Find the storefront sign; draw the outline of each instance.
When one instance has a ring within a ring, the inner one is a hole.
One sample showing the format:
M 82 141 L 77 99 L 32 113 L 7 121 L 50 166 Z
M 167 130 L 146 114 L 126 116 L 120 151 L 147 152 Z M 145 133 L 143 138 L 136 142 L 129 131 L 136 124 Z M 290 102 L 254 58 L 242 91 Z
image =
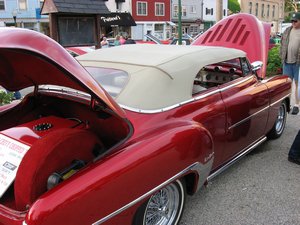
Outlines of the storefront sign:
M 117 26 L 115 25 L 122 26 L 136 26 L 136 24 L 130 13 L 109 13 L 111 14 L 106 14 L 100 15 L 100 26 Z

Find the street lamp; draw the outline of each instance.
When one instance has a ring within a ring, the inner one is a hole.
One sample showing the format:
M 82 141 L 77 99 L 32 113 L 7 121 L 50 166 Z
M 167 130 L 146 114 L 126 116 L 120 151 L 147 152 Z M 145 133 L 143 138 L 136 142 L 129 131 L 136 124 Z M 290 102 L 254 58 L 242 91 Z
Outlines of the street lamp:
M 178 45 L 182 45 L 182 9 L 181 0 L 178 0 Z
M 16 9 L 15 8 L 12 12 L 12 14 L 14 21 L 14 26 L 17 27 L 17 21 L 16 23 L 17 13 L 18 13 Z

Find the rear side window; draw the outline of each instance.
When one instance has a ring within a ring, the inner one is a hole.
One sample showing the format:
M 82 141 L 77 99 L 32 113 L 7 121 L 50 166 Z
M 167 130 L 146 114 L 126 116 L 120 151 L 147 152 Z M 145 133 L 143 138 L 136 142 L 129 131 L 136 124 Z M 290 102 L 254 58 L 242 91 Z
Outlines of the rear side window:
M 129 77 L 127 73 L 121 70 L 112 69 L 108 68 L 90 67 L 85 67 L 86 69 L 101 86 L 115 99 L 124 88 L 128 82 Z
M 218 87 L 216 86 L 222 85 L 237 79 L 244 76 L 251 71 L 247 70 L 248 67 L 247 60 L 245 61 L 244 59 L 244 61 L 239 58 L 234 58 L 229 60 L 225 61 L 204 66 L 198 73 L 195 78 L 192 91 L 192 95 L 194 95 L 211 88 Z

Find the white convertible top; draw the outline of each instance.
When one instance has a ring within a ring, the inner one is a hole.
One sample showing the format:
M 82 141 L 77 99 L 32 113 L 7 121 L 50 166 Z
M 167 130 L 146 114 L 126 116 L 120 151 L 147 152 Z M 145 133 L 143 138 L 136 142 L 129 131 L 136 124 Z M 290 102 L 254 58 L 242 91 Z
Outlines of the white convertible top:
M 106 49 L 102 49 L 77 57 L 77 60 L 84 66 L 101 67 L 119 69 L 127 72 L 129 76 L 129 81 L 125 87 L 115 99 L 120 104 L 129 107 L 142 110 L 155 110 L 165 108 L 187 100 L 191 99 L 193 82 L 198 72 L 206 65 L 224 61 L 235 58 L 246 56 L 245 52 L 240 50 L 221 47 L 199 46 L 158 45 L 150 44 L 136 44 L 134 45 L 124 45 Z

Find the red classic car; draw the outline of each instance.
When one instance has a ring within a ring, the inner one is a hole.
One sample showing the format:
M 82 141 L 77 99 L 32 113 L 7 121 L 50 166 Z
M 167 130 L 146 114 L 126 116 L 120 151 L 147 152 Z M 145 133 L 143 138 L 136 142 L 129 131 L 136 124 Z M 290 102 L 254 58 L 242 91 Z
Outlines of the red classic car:
M 14 28 L 0 29 L 0 85 L 10 91 L 32 88 L 32 92 L 28 93 L 21 101 L 0 107 L 0 224 L 9 225 L 84 225 L 88 224 L 125 225 L 177 225 L 182 214 L 187 194 L 192 195 L 204 184 L 267 139 L 280 137 L 284 129 L 290 104 L 291 80 L 286 76 L 277 76 L 265 79 L 258 74 L 262 62 L 249 62 L 245 52 L 239 49 L 211 46 L 139 45 L 127 45 L 97 50 L 74 58 L 63 48 L 50 38 L 33 31 Z

